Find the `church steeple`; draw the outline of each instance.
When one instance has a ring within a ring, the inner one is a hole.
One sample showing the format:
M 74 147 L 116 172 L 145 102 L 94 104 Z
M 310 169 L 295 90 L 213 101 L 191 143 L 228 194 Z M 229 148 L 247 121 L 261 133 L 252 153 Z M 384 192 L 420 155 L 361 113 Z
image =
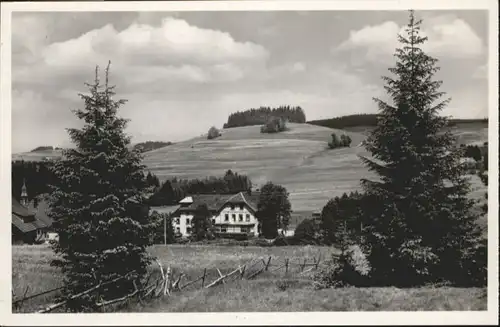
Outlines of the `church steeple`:
M 23 181 L 23 185 L 21 191 L 21 203 L 22 205 L 27 207 L 28 205 L 28 197 L 27 190 L 25 182 L 25 178 Z

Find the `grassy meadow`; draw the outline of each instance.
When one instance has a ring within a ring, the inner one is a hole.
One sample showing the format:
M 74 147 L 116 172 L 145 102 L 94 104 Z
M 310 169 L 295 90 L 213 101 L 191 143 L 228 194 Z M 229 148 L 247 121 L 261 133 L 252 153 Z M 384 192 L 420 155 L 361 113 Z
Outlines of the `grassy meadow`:
M 260 126 L 249 126 L 222 130 L 222 136 L 216 139 L 208 140 L 203 136 L 145 153 L 145 165 L 162 180 L 173 177 L 190 178 L 202 178 L 215 175 L 222 175 L 229 169 L 249 176 L 257 187 L 268 181 L 281 184 L 288 189 L 293 211 L 309 212 L 322 209 L 329 199 L 347 192 L 360 190 L 360 178 L 374 178 L 360 160 L 358 155 L 368 155 L 364 148 L 358 146 L 366 137 L 367 128 L 359 128 L 355 131 L 345 131 L 352 138 L 351 147 L 332 150 L 327 148 L 327 142 L 331 140 L 331 133 L 335 132 L 339 137 L 344 131 L 307 124 L 289 124 L 289 131 L 273 134 L 260 134 Z M 453 128 L 460 142 L 471 143 L 481 143 L 487 140 L 487 125 L 464 124 Z M 473 196 L 478 198 L 482 195 L 484 188 L 477 176 L 472 176 Z
M 308 259 L 310 263 L 314 257 L 326 258 L 335 251 L 331 248 L 318 246 L 257 247 L 185 245 L 158 245 L 150 249 L 151 254 L 158 258 L 165 267 L 170 266 L 175 276 L 182 272 L 186 275 L 183 280 L 183 284 L 203 274 L 203 270 L 207 267 L 207 284 L 218 277 L 217 268 L 224 274 L 253 259 L 257 261 L 272 257 L 270 271 L 262 274 L 251 280 L 236 280 L 208 289 L 201 289 L 198 283 L 180 292 L 174 292 L 171 297 L 154 300 L 145 304 L 134 303 L 120 310 L 131 312 L 176 312 L 294 311 L 422 310 L 486 310 L 486 290 L 477 288 L 440 288 L 426 287 L 411 289 L 383 288 L 353 288 L 314 290 L 310 274 L 300 274 L 299 262 Z M 27 295 L 41 292 L 62 285 L 62 278 L 58 269 L 48 266 L 53 254 L 48 246 L 24 246 L 12 246 L 13 262 L 12 284 L 16 297 L 21 296 L 29 284 Z M 54 292 L 45 296 L 29 300 L 17 312 L 32 312 L 54 301 Z M 283 264 L 287 257 L 291 263 L 289 274 L 285 276 L 284 269 L 271 271 Z M 158 265 L 154 263 L 151 267 L 154 274 L 159 274 Z M 256 270 L 260 267 L 256 265 L 252 269 Z

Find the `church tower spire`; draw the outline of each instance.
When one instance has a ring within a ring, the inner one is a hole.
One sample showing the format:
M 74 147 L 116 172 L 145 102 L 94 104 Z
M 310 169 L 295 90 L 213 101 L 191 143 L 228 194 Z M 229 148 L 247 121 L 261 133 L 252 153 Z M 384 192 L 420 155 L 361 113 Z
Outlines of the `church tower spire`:
M 23 185 L 21 191 L 21 203 L 22 205 L 27 207 L 28 205 L 28 197 L 27 190 L 26 186 L 25 179 L 23 179 Z

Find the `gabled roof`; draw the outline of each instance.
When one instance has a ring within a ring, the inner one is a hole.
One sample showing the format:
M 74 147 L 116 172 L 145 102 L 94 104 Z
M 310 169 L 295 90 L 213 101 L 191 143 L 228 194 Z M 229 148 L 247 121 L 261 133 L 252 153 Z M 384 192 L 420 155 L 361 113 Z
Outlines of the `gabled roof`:
M 48 216 L 43 217 L 43 215 L 38 215 L 34 212 L 23 206 L 14 198 L 12 198 L 12 224 L 23 233 L 30 232 L 39 229 L 49 227 L 52 222 Z
M 47 226 L 51 226 L 53 222 L 53 218 L 49 217 L 48 213 L 50 209 L 48 201 L 47 201 L 43 199 L 39 201 L 38 202 L 36 209 L 33 202 L 29 203 L 28 210 L 30 210 L 35 213 L 36 219 L 40 220 L 46 224 Z
M 199 194 L 193 195 L 184 199 L 179 202 L 185 205 L 179 208 L 179 211 L 191 211 L 195 210 L 199 205 L 206 204 L 209 210 L 213 212 L 217 212 L 221 210 L 225 205 L 229 203 L 234 204 L 246 204 L 250 208 L 255 211 L 257 211 L 258 202 L 260 193 L 253 192 L 251 195 L 245 192 L 241 192 L 236 194 Z M 193 202 L 183 201 L 188 198 L 191 198 Z
M 224 205 L 227 203 L 234 204 L 245 204 L 249 207 L 254 211 L 257 211 L 257 207 L 258 197 L 254 196 L 246 195 L 242 192 L 239 193 L 234 195 L 228 199 Z
M 229 194 L 197 194 L 190 196 L 193 202 L 185 202 L 182 204 L 188 204 L 178 209 L 181 211 L 191 211 L 196 209 L 199 205 L 206 204 L 210 211 L 216 211 L 233 195 Z
M 152 206 L 150 207 L 150 211 L 151 213 L 155 211 L 161 214 L 171 214 L 178 210 L 180 207 L 180 205 L 174 205 L 172 206 Z
M 186 204 L 193 203 L 193 198 L 191 196 L 187 196 L 189 197 L 186 197 L 179 202 L 181 204 Z

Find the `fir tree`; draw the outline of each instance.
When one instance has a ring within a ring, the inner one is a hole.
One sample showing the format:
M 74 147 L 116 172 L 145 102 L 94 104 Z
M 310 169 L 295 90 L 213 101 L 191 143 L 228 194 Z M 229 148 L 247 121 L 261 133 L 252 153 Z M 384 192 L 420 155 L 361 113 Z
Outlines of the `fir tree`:
M 59 257 L 51 263 L 62 268 L 66 288 L 62 294 L 63 298 L 83 291 L 93 286 L 120 276 L 128 277 L 100 289 L 99 294 L 92 293 L 68 303 L 68 308 L 73 311 L 95 311 L 97 302 L 120 297 L 134 290 L 132 277 L 140 286 L 151 259 L 145 249 L 151 244 L 151 236 L 154 231 L 155 224 L 149 221 L 149 208 L 144 204 L 147 185 L 139 151 L 129 149 L 130 139 L 123 131 L 128 121 L 117 116 L 117 109 L 127 101 L 113 99 L 114 87 L 108 84 L 109 63 L 105 72 L 105 81 L 104 86 L 99 79 L 99 71 L 97 66 L 94 84 L 87 84 L 90 94 L 79 94 L 84 102 L 84 109 L 75 110 L 75 115 L 85 123 L 82 129 L 67 129 L 76 148 L 66 150 L 62 159 L 54 163 L 52 170 L 57 178 L 50 201 L 52 215 L 55 220 L 54 227 L 59 236 L 59 241 L 53 244 L 53 249 Z
M 381 180 L 376 181 L 362 180 L 363 185 L 368 195 L 375 198 L 374 205 L 367 213 L 370 217 L 370 226 L 365 231 L 366 250 L 373 268 L 372 280 L 377 283 L 408 286 L 428 282 L 447 281 L 459 284 L 466 284 L 485 272 L 475 254 L 485 253 L 480 247 L 481 235 L 472 209 L 476 202 L 468 198 L 470 187 L 465 168 L 460 162 L 463 153 L 455 144 L 455 140 L 447 127 L 448 119 L 438 115 L 450 100 L 439 101 L 444 94 L 438 90 L 443 82 L 434 80 L 434 74 L 438 71 L 437 60 L 424 52 L 421 47 L 427 40 L 420 32 L 421 20 L 416 20 L 411 10 L 406 35 L 397 35 L 401 47 L 395 50 L 396 66 L 389 70 L 395 77 L 383 77 L 386 84 L 385 88 L 392 101 L 392 105 L 376 98 L 380 113 L 377 125 L 369 137 L 366 146 L 373 158 L 363 158 L 369 169 L 377 173 Z

